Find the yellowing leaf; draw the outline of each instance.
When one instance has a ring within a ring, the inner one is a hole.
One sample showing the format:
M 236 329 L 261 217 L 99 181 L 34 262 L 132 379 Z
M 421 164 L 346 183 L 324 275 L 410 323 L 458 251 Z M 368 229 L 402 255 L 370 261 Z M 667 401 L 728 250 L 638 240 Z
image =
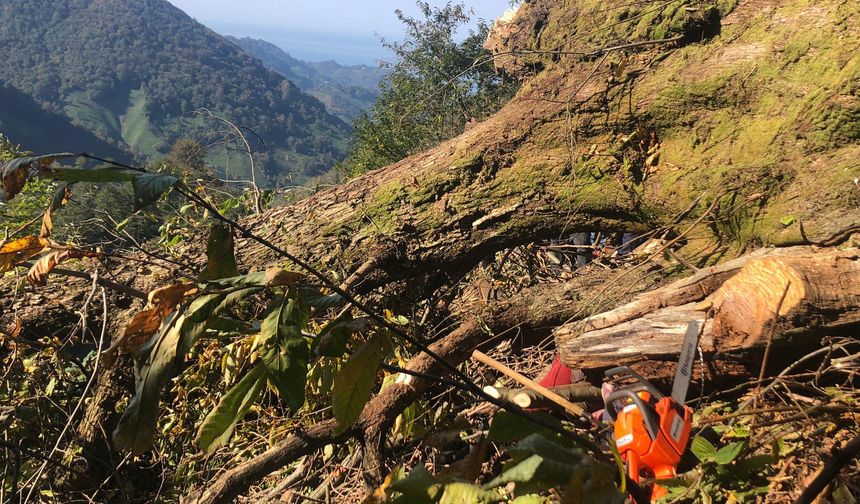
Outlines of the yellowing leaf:
M 43 238 L 35 236 L 27 236 L 25 237 L 8 243 L 0 247 L 0 274 L 4 273 L 10 270 L 18 263 L 25 261 L 41 252 L 48 245 L 48 241 Z

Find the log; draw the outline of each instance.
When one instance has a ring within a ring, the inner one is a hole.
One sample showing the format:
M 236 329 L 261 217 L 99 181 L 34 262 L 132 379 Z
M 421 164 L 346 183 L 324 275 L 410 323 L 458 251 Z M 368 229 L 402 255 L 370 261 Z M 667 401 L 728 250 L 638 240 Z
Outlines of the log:
M 577 417 L 587 417 L 587 414 L 582 407 L 574 404 L 570 401 L 538 383 L 527 378 L 521 374 L 491 358 L 482 352 L 474 350 L 471 358 L 496 370 L 513 379 L 536 393 L 542 396 L 554 404 L 562 408 L 570 414 Z
M 860 249 L 812 251 L 801 249 L 764 252 L 711 269 L 638 297 L 633 301 L 614 310 L 559 327 L 554 333 L 563 362 L 571 368 L 595 369 L 648 362 L 656 363 L 676 360 L 687 324 L 692 319 L 704 324 L 700 347 L 707 356 L 724 356 L 763 346 L 770 328 L 776 323 L 775 346 L 813 344 L 823 335 L 833 334 L 860 325 Z M 775 311 L 787 284 L 788 290 L 777 317 Z
M 554 402 L 549 400 L 541 394 L 533 390 L 527 389 L 515 389 L 487 386 L 483 390 L 493 396 L 513 403 L 524 409 L 530 408 L 535 409 L 557 408 L 559 406 Z M 601 389 L 588 383 L 577 383 L 549 388 L 549 390 L 568 401 L 575 403 L 585 403 L 591 406 L 602 405 Z

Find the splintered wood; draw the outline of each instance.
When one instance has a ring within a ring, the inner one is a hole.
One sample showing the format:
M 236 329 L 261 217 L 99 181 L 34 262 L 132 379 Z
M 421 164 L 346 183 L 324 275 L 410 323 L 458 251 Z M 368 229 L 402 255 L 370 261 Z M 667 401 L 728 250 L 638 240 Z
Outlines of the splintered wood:
M 704 270 L 691 277 L 642 295 L 619 308 L 559 327 L 554 334 L 563 361 L 571 368 L 596 369 L 611 366 L 652 361 L 657 363 L 673 361 L 678 353 L 688 320 L 697 320 L 704 324 L 700 346 L 706 354 L 729 354 L 764 345 L 772 324 L 777 323 L 775 345 L 785 345 L 790 335 L 794 343 L 807 343 L 860 323 L 860 249 L 837 250 L 797 247 L 789 249 L 767 251 Z M 787 285 L 788 289 L 778 317 L 775 312 Z

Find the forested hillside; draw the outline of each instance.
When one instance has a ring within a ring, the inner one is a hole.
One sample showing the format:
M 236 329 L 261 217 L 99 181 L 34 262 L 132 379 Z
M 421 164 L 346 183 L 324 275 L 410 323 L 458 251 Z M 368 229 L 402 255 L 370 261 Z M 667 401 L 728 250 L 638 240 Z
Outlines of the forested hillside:
M 62 114 L 49 112 L 45 110 L 29 96 L 18 90 L 0 83 L 0 133 L 10 134 L 14 133 L 14 141 L 36 152 L 51 150 L 99 152 L 104 156 L 119 160 L 128 161 L 133 156 L 130 152 L 108 141 L 102 140 L 86 129 L 72 124 L 68 117 Z
M 62 0 L 47 2 L 32 0 L 10 0 L 0 4 L 0 53 L 0 77 L 3 81 L 32 96 L 43 107 L 66 114 L 74 122 L 103 138 L 146 155 L 165 154 L 178 137 L 205 139 L 212 125 L 193 113 L 205 106 L 254 131 L 256 148 L 265 153 L 262 165 L 273 181 L 286 174 L 313 175 L 329 167 L 343 155 L 349 127 L 334 116 L 327 114 L 323 105 L 220 36 L 195 21 L 164 0 Z
M 296 59 L 279 47 L 266 41 L 247 37 L 242 38 L 226 37 L 260 60 L 269 68 L 283 75 L 300 88 L 322 101 L 329 111 L 348 122 L 353 121 L 365 110 L 371 107 L 379 95 L 379 85 L 386 72 L 383 68 L 364 65 L 341 65 L 333 61 L 309 62 Z

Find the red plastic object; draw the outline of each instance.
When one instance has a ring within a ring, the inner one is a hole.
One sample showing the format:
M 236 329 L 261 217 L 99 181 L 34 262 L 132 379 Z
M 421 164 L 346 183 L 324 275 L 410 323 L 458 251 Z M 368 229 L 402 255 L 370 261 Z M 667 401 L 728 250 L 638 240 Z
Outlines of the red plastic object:
M 559 356 L 556 355 L 552 363 L 550 370 L 545 377 L 541 379 L 538 383 L 547 388 L 567 385 L 572 383 L 571 374 L 572 376 L 572 370 L 563 364 Z

